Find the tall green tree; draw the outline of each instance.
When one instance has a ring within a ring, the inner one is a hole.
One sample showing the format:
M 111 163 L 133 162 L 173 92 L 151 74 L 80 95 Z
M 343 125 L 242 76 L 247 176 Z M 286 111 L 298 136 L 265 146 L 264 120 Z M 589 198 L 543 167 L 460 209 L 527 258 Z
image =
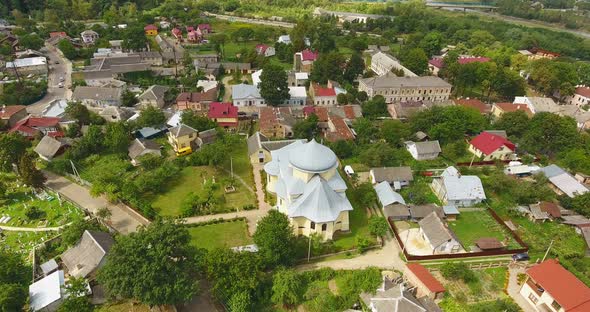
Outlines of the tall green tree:
M 0 170 L 5 171 L 10 171 L 12 168 L 12 164 L 16 164 L 19 160 L 26 152 L 27 148 L 30 147 L 30 142 L 21 135 L 15 132 L 13 133 L 0 133 Z
M 181 121 L 182 123 L 191 127 L 199 131 L 203 131 L 211 129 L 217 127 L 217 123 L 214 121 L 204 116 L 200 116 L 191 110 L 184 110 L 181 116 Z
M 309 140 L 315 137 L 319 134 L 318 122 L 319 120 L 317 115 L 313 114 L 303 120 L 298 121 L 293 127 L 293 133 L 295 138 L 299 138 L 303 139 L 304 138 Z
M 27 289 L 29 282 L 30 271 L 23 261 L 21 255 L 12 252 L 4 249 L 0 249 L 0 311 L 21 311 L 27 300 Z
M 264 99 L 266 103 L 276 107 L 290 98 L 288 83 L 288 78 L 286 72 L 278 65 L 269 63 L 264 66 L 263 70 L 260 76 L 260 82 L 259 84 L 260 94 Z
M 79 102 L 68 102 L 68 103 L 65 109 L 65 114 L 70 118 L 77 120 L 80 125 L 87 125 L 89 124 L 91 119 L 90 114 L 90 112 L 87 107 Z
M 279 265 L 289 265 L 293 263 L 295 259 L 295 237 L 292 226 L 289 221 L 286 215 L 275 210 L 271 210 L 268 215 L 261 219 L 258 223 L 253 239 L 259 249 L 259 253 L 267 266 L 272 267 Z
M 400 60 L 404 66 L 417 75 L 422 75 L 428 71 L 428 57 L 424 50 L 420 48 L 413 48 L 408 50 L 403 50 L 400 55 Z
M 297 305 L 300 301 L 304 288 L 302 279 L 294 269 L 281 269 L 273 274 L 272 297 L 272 301 L 276 304 L 282 305 L 288 308 Z
M 129 132 L 126 126 L 123 122 L 115 122 L 107 124 L 105 133 L 104 138 L 104 144 L 107 149 L 111 152 L 116 153 L 127 153 L 128 148 L 130 140 Z
M 351 57 L 346 64 L 346 67 L 344 71 L 343 78 L 347 81 L 351 83 L 360 75 L 364 72 L 365 68 L 365 64 L 363 59 L 360 53 L 354 53 Z
M 191 300 L 198 290 L 197 273 L 197 256 L 196 251 L 190 244 L 190 235 L 186 229 L 171 221 L 156 221 L 145 227 L 141 227 L 139 231 L 126 236 L 120 236 L 112 247 L 103 268 L 99 272 L 98 279 L 110 295 L 137 300 L 151 306 L 157 305 L 186 303 Z
M 149 106 L 141 111 L 139 116 L 137 120 L 137 124 L 142 127 L 154 127 L 163 125 L 167 121 L 163 111 L 158 108 L 151 106 Z
M 29 155 L 25 154 L 20 158 L 18 166 L 18 171 L 20 176 L 24 183 L 25 183 L 36 188 L 42 187 L 46 179 L 42 172 L 36 168 L 33 157 Z

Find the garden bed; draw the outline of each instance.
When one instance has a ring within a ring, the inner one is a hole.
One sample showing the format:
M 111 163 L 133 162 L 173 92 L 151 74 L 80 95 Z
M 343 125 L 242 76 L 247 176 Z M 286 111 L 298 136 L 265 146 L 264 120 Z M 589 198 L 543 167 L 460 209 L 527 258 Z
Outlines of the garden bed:
M 480 211 L 467 211 L 461 212 L 456 221 L 448 221 L 449 228 L 453 231 L 466 251 L 472 251 L 476 241 L 481 238 L 488 238 L 486 237 L 496 238 L 501 242 L 505 243 L 507 249 L 515 249 L 521 247 L 508 232 L 485 210 Z

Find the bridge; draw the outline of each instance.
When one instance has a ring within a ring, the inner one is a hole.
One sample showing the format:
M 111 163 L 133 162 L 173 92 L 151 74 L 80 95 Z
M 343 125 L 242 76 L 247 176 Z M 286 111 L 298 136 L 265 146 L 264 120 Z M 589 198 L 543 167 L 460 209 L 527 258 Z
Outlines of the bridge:
M 498 8 L 497 6 L 484 2 L 440 2 L 426 1 L 426 6 L 430 7 L 443 8 L 448 8 L 471 9 L 485 9 L 494 10 Z

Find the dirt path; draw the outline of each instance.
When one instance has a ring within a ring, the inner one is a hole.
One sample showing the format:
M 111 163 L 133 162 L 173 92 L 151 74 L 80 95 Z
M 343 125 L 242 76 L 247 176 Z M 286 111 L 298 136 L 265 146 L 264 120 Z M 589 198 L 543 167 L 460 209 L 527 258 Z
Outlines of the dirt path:
M 12 231 L 33 232 L 42 232 L 57 231 L 71 224 L 72 223 L 70 223 L 57 227 L 48 227 L 34 228 L 20 227 L 4 226 L 0 226 L 0 229 L 7 231 Z
M 47 178 L 46 186 L 51 189 L 58 192 L 66 197 L 70 200 L 92 213 L 94 213 L 101 208 L 106 207 L 110 210 L 112 215 L 110 219 L 111 226 L 121 234 L 128 234 L 135 231 L 138 226 L 147 224 L 150 222 L 133 214 L 121 205 L 110 204 L 104 197 L 93 197 L 88 189 L 69 180 L 64 177 L 45 171 L 44 172 Z

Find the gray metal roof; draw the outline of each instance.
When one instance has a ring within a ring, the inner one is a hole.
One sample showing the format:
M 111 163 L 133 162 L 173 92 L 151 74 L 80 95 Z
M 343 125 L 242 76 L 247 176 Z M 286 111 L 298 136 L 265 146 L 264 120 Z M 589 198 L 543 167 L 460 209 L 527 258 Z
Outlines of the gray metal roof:
M 415 144 L 418 154 L 424 154 L 439 153 L 442 151 L 440 147 L 438 139 L 434 141 L 414 142 L 413 143 Z
M 197 132 L 199 131 L 187 125 L 183 124 L 179 124 L 179 125 L 170 129 L 169 132 L 175 137 L 180 137 L 195 133 L 199 133 Z
M 257 87 L 253 85 L 241 84 L 237 84 L 239 85 L 232 85 L 232 99 L 234 100 L 238 99 L 253 98 L 261 98 L 261 96 Z
M 97 100 L 107 100 L 111 101 L 116 100 L 120 100 L 122 92 L 122 88 L 108 88 L 98 87 L 78 86 L 74 91 L 72 98 L 75 100 L 84 100 L 88 99 Z
M 541 168 L 539 171 L 545 174 L 546 177 L 549 178 L 565 173 L 567 172 L 560 167 L 554 164 L 553 164 L 546 167 Z
M 288 213 L 289 217 L 304 217 L 316 223 L 332 222 L 336 220 L 342 211 L 353 211 L 353 207 L 346 197 L 335 192 L 324 179 L 316 175 L 305 185 L 304 193 L 297 199 L 295 203 L 288 208 Z
M 457 208 L 456 206 L 452 205 L 447 205 L 443 206 L 443 208 L 445 215 L 456 215 L 460 214 L 460 212 Z
M 60 256 L 64 264 L 68 269 L 69 274 L 76 277 L 86 277 L 101 265 L 103 259 L 110 249 L 114 242 L 113 238 L 108 233 L 86 230 L 83 234 L 81 239 L 77 244 L 77 245 L 69 249 Z
M 392 183 L 395 181 L 413 181 L 413 176 L 412 171 L 410 167 L 404 166 L 406 167 L 389 167 L 371 168 L 371 173 L 372 171 L 375 178 L 375 182 L 378 183 L 385 181 Z
M 161 155 L 160 146 L 156 142 L 149 140 L 145 140 L 135 139 L 131 145 L 128 150 L 128 156 L 132 159 L 134 159 L 146 153 L 146 152 Z
M 412 219 L 421 219 L 425 217 L 431 213 L 434 212 L 440 217 L 444 217 L 444 213 L 442 208 L 436 205 L 432 204 L 427 204 L 423 205 L 411 205 L 409 208 Z
M 485 191 L 481 182 L 480 178 L 476 176 L 460 175 L 456 169 L 451 166 L 446 169 L 441 176 L 442 181 L 446 191 L 448 200 L 480 200 L 486 199 Z
M 334 167 L 337 163 L 337 158 L 334 152 L 329 148 L 316 142 L 314 138 L 309 142 L 301 145 L 291 150 L 289 155 L 290 163 L 297 168 L 303 171 L 317 173 L 326 171 Z
M 406 203 L 402 196 L 398 193 L 393 190 L 390 185 L 386 180 L 374 186 L 376 192 L 379 200 L 383 208 L 384 207 L 395 203 L 406 204 Z
M 52 272 L 58 269 L 58 265 L 54 258 L 40 265 L 40 267 L 44 275 L 47 275 Z
M 392 217 L 395 218 L 408 218 L 411 216 L 409 208 L 406 205 L 402 204 L 392 204 L 384 207 L 383 208 L 383 212 L 386 218 Z
M 549 178 L 549 181 L 567 195 L 572 198 L 578 195 L 584 194 L 589 191 L 588 188 L 578 181 L 572 176 L 568 172 Z
M 431 245 L 435 248 L 446 242 L 450 241 L 453 237 L 450 231 L 443 223 L 441 219 L 435 212 L 432 212 L 424 218 L 418 222 L 424 234 L 428 239 Z
M 360 294 L 360 298 L 364 302 L 366 306 L 375 308 L 373 311 L 384 312 L 425 312 L 427 311 L 411 293 L 403 290 L 402 285 L 396 285 L 384 291 L 378 291 L 373 294 L 367 293 L 365 292 Z
M 156 101 L 160 99 L 164 98 L 165 94 L 169 89 L 170 88 L 166 86 L 156 85 L 152 85 L 142 94 L 139 97 L 140 100 L 152 100 Z

